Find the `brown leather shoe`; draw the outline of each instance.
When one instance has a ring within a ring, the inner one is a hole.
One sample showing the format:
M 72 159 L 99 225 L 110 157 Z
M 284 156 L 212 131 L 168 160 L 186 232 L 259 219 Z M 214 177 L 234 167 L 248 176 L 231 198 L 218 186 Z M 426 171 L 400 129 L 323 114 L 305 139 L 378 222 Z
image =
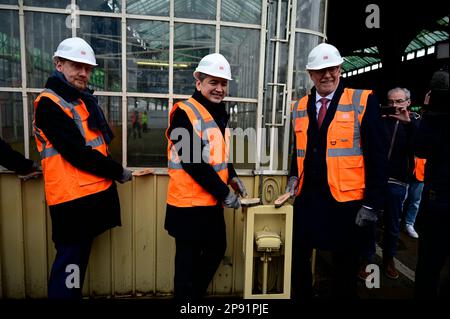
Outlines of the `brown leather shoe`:
M 366 268 L 368 264 L 365 262 L 364 262 L 360 264 L 358 271 L 357 277 L 362 280 L 365 281 L 370 274 L 371 274 L 370 272 L 366 272 Z
M 399 274 L 397 270 L 395 264 L 394 259 L 393 257 L 389 257 L 385 259 L 383 263 L 386 276 L 391 279 L 395 279 L 394 280 L 399 278 Z

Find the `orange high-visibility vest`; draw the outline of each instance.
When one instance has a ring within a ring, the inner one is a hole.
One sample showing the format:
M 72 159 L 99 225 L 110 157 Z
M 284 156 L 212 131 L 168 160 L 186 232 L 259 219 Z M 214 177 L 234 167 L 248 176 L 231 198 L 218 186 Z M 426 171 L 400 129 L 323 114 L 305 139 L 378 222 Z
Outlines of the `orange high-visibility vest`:
M 368 95 L 373 92 L 368 90 L 345 89 L 341 97 L 334 117 L 328 128 L 327 135 L 326 157 L 328 182 L 331 193 L 338 202 L 344 202 L 363 199 L 365 184 L 365 177 L 363 153 L 361 144 L 360 127 L 362 119 L 366 109 Z M 292 120 L 296 139 L 297 161 L 299 181 L 299 185 L 297 195 L 300 194 L 303 183 L 304 160 L 306 155 L 307 141 L 307 133 L 309 122 L 307 111 L 308 95 L 293 104 Z
M 200 156 L 203 156 L 204 162 L 209 163 L 219 176 L 222 181 L 227 185 L 228 177 L 229 139 L 230 135 L 228 127 L 225 130 L 225 138 L 222 134 L 219 127 L 210 114 L 204 107 L 193 98 L 189 98 L 188 100 L 176 103 L 173 107 L 169 115 L 169 127 L 166 131 L 166 135 L 168 142 L 167 150 L 169 181 L 167 197 L 167 203 L 174 206 L 179 207 L 212 206 L 217 205 L 217 199 L 203 188 L 188 174 L 183 169 L 181 165 L 181 160 L 176 149 L 169 136 L 169 130 L 175 110 L 180 107 L 187 115 L 193 127 L 193 132 L 198 135 L 200 141 L 205 145 L 203 149 L 203 154 L 196 153 L 192 155 L 194 162 L 201 161 Z M 190 141 L 193 137 L 183 136 L 183 132 L 178 131 L 175 128 L 170 134 L 183 137 L 179 143 L 184 143 L 183 148 L 190 148 Z M 194 149 L 196 148 L 194 140 Z M 200 150 L 200 144 L 197 149 Z M 185 161 L 190 159 L 182 159 Z
M 423 182 L 424 180 L 424 174 L 426 159 L 415 157 L 414 159 L 415 163 L 414 174 L 417 180 Z
M 111 186 L 112 180 L 97 176 L 77 168 L 72 165 L 61 156 L 59 152 L 55 149 L 42 130 L 37 127 L 33 120 L 33 129 L 38 150 L 40 154 L 44 178 L 46 199 L 49 206 L 54 205 L 73 200 L 105 190 Z M 73 119 L 81 133 L 85 139 L 87 145 L 107 156 L 107 146 L 100 131 L 94 131 L 89 129 L 87 121 L 89 114 L 84 103 L 81 99 L 71 103 L 67 102 L 53 91 L 49 89 L 45 89 L 34 101 L 35 112 L 39 102 L 44 97 L 50 99 L 64 111 L 69 117 Z

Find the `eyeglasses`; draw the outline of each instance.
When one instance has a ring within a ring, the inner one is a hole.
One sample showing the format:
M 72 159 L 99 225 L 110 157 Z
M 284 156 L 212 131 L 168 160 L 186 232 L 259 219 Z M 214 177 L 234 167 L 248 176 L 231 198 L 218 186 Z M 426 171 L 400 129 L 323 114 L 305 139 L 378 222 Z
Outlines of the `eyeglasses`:
M 328 72 L 333 76 L 340 71 L 340 66 L 332 66 L 327 68 L 316 70 L 311 70 L 311 72 L 313 72 L 319 75 L 319 76 L 323 76 Z
M 390 99 L 387 100 L 388 105 L 401 104 L 406 102 L 410 99 L 405 98 L 407 99 L 398 99 L 394 100 Z

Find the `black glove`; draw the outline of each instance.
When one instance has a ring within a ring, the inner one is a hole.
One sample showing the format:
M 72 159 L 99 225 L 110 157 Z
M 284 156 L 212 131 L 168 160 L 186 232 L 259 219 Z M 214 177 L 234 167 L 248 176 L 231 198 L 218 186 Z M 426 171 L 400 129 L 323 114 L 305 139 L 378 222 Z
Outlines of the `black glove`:
M 241 195 L 241 197 L 245 197 L 247 196 L 247 192 L 243 183 L 238 177 L 233 177 L 229 182 L 230 186 L 234 189 L 233 190 Z
M 117 181 L 122 184 L 131 180 L 132 178 L 132 171 L 128 169 L 124 168 L 123 167 L 123 172 L 120 179 Z
M 230 191 L 227 196 L 223 201 L 223 204 L 225 207 L 237 209 L 241 207 L 240 200 L 239 198 L 234 192 Z
M 356 218 L 355 222 L 358 226 L 362 227 L 367 226 L 371 224 L 376 222 L 378 219 L 378 213 L 377 211 L 373 209 L 368 207 L 362 206 L 358 212 Z
M 285 191 L 285 193 L 290 193 L 290 197 L 294 197 L 298 190 L 299 181 L 298 177 L 294 176 L 291 176 L 288 181 Z
M 33 161 L 33 163 L 29 170 L 26 174 L 21 174 L 17 176 L 22 180 L 25 181 L 32 179 L 36 179 L 38 176 L 42 175 L 42 168 L 39 161 Z

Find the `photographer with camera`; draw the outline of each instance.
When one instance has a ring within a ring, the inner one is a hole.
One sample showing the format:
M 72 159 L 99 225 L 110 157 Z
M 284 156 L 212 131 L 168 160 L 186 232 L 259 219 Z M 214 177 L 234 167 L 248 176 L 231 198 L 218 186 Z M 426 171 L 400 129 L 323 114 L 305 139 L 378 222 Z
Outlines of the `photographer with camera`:
M 416 156 L 426 159 L 424 178 L 424 185 L 417 223 L 420 233 L 415 282 L 415 298 L 438 298 L 440 273 L 449 254 L 449 213 L 448 209 L 449 175 L 448 102 L 449 77 L 448 70 L 444 71 L 440 70 L 434 73 L 430 82 L 431 91 L 427 94 L 428 104 L 424 106 L 422 119 L 414 141 L 414 151 Z
M 411 95 L 409 90 L 405 88 L 397 87 L 390 90 L 387 95 L 387 106 L 382 106 L 380 110 L 384 126 L 384 133 L 389 142 L 387 176 L 389 177 L 383 217 L 384 228 L 383 245 L 383 267 L 387 278 L 396 279 L 400 276 L 395 265 L 394 258 L 397 252 L 397 245 L 400 233 L 400 221 L 407 190 L 408 180 L 414 169 L 413 136 L 416 129 L 417 122 L 415 117 L 411 117 L 408 108 L 411 103 Z M 366 263 L 370 263 L 375 253 L 375 226 L 373 226 L 372 233 L 373 240 L 370 248 L 366 251 L 362 253 L 362 260 L 358 277 L 362 279 L 366 278 L 368 274 L 365 270 Z

